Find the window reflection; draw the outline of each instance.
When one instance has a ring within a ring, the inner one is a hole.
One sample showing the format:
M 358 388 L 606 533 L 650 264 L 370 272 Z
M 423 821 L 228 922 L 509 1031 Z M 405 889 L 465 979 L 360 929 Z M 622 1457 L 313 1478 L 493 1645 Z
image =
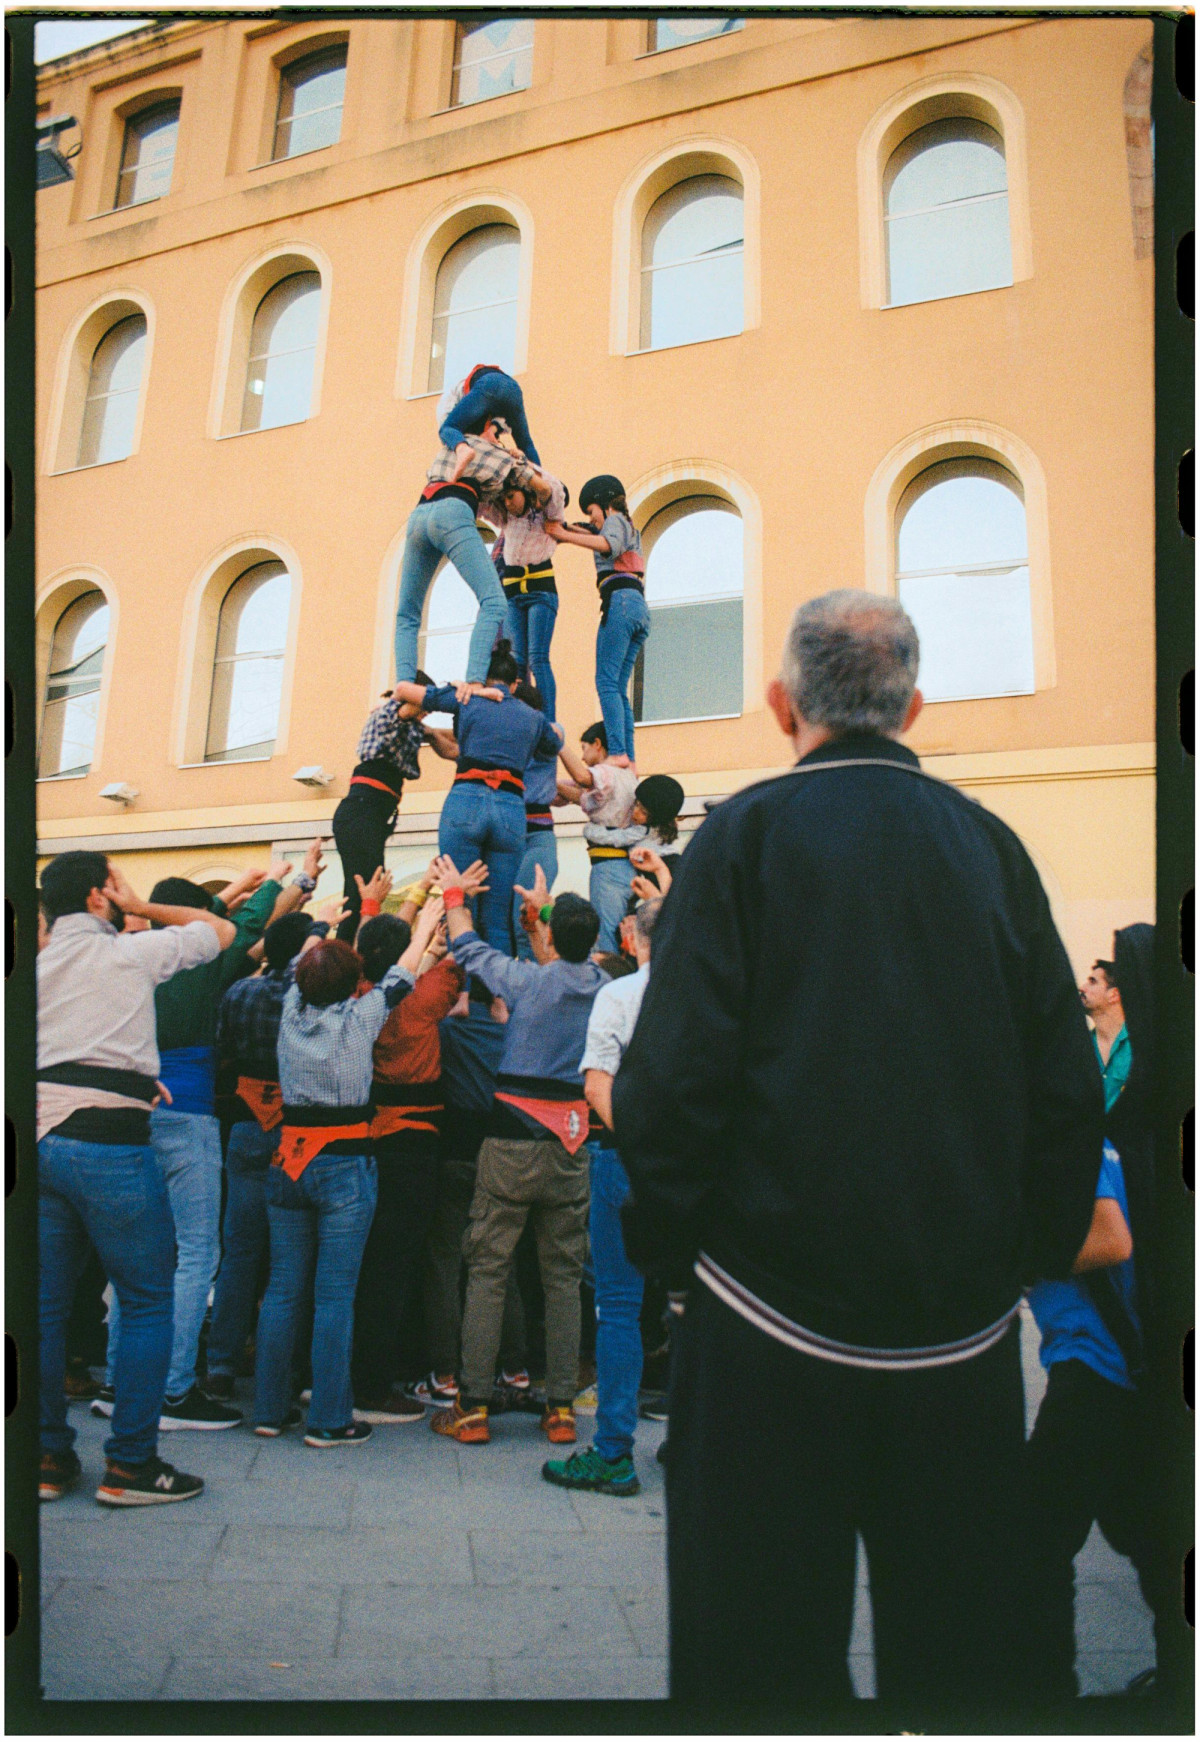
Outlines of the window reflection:
M 744 22 L 741 18 L 718 17 L 676 17 L 652 19 L 650 26 L 650 51 L 655 52 L 682 46 L 740 30 Z
M 531 83 L 534 21 L 530 19 L 499 19 L 471 25 L 459 24 L 457 28 L 450 106 L 464 106 L 529 87 Z
M 76 599 L 60 616 L 53 635 L 44 703 L 38 769 L 40 778 L 66 774 L 79 775 L 89 772 L 95 743 L 99 698 L 110 618 L 108 603 L 97 588 Z
M 521 238 L 515 226 L 491 224 L 472 231 L 448 250 L 439 267 L 435 289 L 428 391 L 437 391 L 462 379 L 479 362 L 490 362 L 511 373 L 514 367 Z
M 669 189 L 652 206 L 643 227 L 641 322 L 640 344 L 643 349 L 660 348 L 739 333 L 743 328 L 743 196 L 741 187 L 731 177 L 713 174 L 690 178 Z
M 739 714 L 742 708 L 743 610 L 743 527 L 740 517 L 721 498 L 695 497 L 669 507 L 649 523 L 644 536 L 648 549 L 646 594 L 651 616 L 651 634 L 634 674 L 634 717 L 644 722 L 707 718 Z
M 935 465 L 911 483 L 901 503 L 897 539 L 897 592 L 918 631 L 921 647 L 919 685 L 929 702 L 1034 692 L 1033 638 L 1025 511 L 1018 481 L 1001 466 L 984 460 L 966 460 Z
M 128 458 L 133 449 L 146 342 L 147 326 L 145 316 L 138 314 L 125 318 L 113 326 L 97 345 L 90 369 L 77 462 L 80 467 Z
M 261 301 L 253 319 L 241 428 L 245 431 L 271 428 L 306 420 L 310 413 L 313 377 L 320 313 L 321 281 L 316 271 L 292 274 L 273 287 Z
M 886 171 L 884 184 L 890 305 L 900 305 L 1011 285 L 1012 271 L 1006 164 L 1001 134 L 980 121 L 958 118 L 932 123 L 909 136 L 893 154 Z
M 114 209 L 162 197 L 169 192 L 179 125 L 180 103 L 176 100 L 148 108 L 126 122 Z
M 341 45 L 299 59 L 283 68 L 280 77 L 279 103 L 272 156 L 275 160 L 290 158 L 337 143 L 341 135 L 347 47 Z
M 219 617 L 205 758 L 209 761 L 267 757 L 273 753 L 278 724 L 290 600 L 290 578 L 283 564 L 274 560 L 254 565 L 235 581 L 223 599 Z

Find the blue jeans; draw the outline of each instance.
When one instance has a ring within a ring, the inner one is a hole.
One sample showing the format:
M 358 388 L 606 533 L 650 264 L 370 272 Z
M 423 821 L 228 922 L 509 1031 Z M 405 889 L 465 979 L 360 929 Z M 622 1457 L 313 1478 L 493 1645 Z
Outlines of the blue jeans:
M 151 1134 L 154 1153 L 168 1193 L 174 1223 L 177 1254 L 174 1288 L 174 1335 L 165 1393 L 170 1399 L 184 1396 L 195 1382 L 199 1339 L 220 1254 L 219 1230 L 222 1162 L 219 1123 L 214 1115 L 178 1112 L 159 1106 L 151 1112 Z M 111 1386 L 122 1330 L 122 1315 L 118 1296 L 109 1315 L 108 1379 Z
M 600 929 L 596 946 L 597 950 L 615 952 L 620 948 L 619 930 L 622 920 L 626 917 L 634 872 L 629 857 L 598 860 L 591 864 L 589 886 L 589 898 L 600 919 Z
M 215 1288 L 207 1356 L 208 1373 L 235 1376 L 250 1326 L 260 1262 L 269 1245 L 265 1187 L 270 1160 L 278 1145 L 279 1128 L 266 1133 L 256 1120 L 243 1120 L 231 1126 L 226 1153 L 226 1201 L 223 1225 L 223 1251 Z
M 558 593 L 531 592 L 507 598 L 506 633 L 519 666 L 529 674 L 541 694 L 544 712 L 548 720 L 556 721 L 556 686 L 549 655 L 559 606 Z
M 397 680 L 412 681 L 417 669 L 417 650 L 425 599 L 442 557 L 449 561 L 479 601 L 479 610 L 470 640 L 466 678 L 472 682 L 485 679 L 492 649 L 505 621 L 506 600 L 494 566 L 476 526 L 474 513 L 461 498 L 446 497 L 419 504 L 408 519 L 395 628 L 395 663 Z
M 39 1236 L 40 1440 L 43 1451 L 64 1452 L 72 1447 L 76 1433 L 68 1425 L 64 1384 L 67 1328 L 76 1284 L 85 1261 L 90 1236 L 124 1313 L 125 1333 L 109 1375 L 116 1396 L 105 1453 L 121 1464 L 140 1464 L 154 1454 L 172 1342 L 174 1235 L 169 1198 L 151 1148 L 79 1141 L 50 1134 L 38 1143 Z
M 524 853 L 515 880 L 516 885 L 532 890 L 535 877 L 535 867 L 540 864 L 544 873 L 547 890 L 552 890 L 558 871 L 557 841 L 553 829 L 537 829 L 529 832 L 526 836 Z M 513 894 L 512 923 L 518 958 L 531 961 L 535 959 L 528 935 L 520 922 L 521 898 Z
M 254 1416 L 256 1424 L 277 1425 L 285 1421 L 291 1402 L 292 1355 L 301 1310 L 310 1286 L 313 1292 L 312 1393 L 307 1417 L 309 1429 L 334 1430 L 348 1426 L 354 1417 L 350 1365 L 352 1347 L 354 1298 L 362 1259 L 378 1196 L 374 1155 L 320 1152 L 294 1182 L 278 1167 L 269 1168 L 265 1190 L 270 1238 L 270 1277 L 257 1329 Z
M 597 1407 L 593 1444 L 601 1456 L 611 1461 L 633 1453 L 643 1359 L 640 1319 L 644 1288 L 643 1278 L 626 1256 L 619 1211 L 630 1194 L 631 1186 L 617 1151 L 590 1141 L 590 1243 L 595 1276 Z
M 453 448 L 463 440 L 464 434 L 480 434 L 490 417 L 501 415 L 509 422 L 515 444 L 533 463 L 541 463 L 528 426 L 521 387 L 511 375 L 498 370 L 486 374 L 453 408 L 439 429 L 439 438 L 445 446 Z
M 637 588 L 624 588 L 611 596 L 607 618 L 598 628 L 596 647 L 596 686 L 607 736 L 609 755 L 625 754 L 634 761 L 634 719 L 628 691 L 636 660 L 650 633 L 650 614 L 643 593 Z
M 439 852 L 450 856 L 460 871 L 478 858 L 487 862 L 489 888 L 477 901 L 480 934 L 494 947 L 512 956 L 515 947 L 512 932 L 513 888 L 526 846 L 524 801 L 513 792 L 493 791 L 482 782 L 459 782 L 452 786 L 443 804 L 439 824 Z

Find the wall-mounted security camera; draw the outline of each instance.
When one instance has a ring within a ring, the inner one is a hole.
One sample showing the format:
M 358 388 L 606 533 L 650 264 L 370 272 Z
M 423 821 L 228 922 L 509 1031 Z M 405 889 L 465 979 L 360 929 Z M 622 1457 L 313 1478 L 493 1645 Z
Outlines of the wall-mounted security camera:
M 296 781 L 307 786 L 318 788 L 323 788 L 331 784 L 335 777 L 334 774 L 325 772 L 321 765 L 306 765 L 297 770 L 292 777 Z
M 139 795 L 139 789 L 126 782 L 113 782 L 100 790 L 100 797 L 122 805 L 130 805 Z

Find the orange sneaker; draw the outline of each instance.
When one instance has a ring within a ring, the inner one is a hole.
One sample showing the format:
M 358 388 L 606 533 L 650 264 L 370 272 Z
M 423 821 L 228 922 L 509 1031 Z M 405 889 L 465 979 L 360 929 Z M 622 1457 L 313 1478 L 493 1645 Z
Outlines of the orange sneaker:
M 433 1431 L 462 1443 L 488 1443 L 490 1439 L 487 1406 L 481 1405 L 465 1410 L 457 1397 L 452 1407 L 439 1409 L 432 1415 L 431 1426 Z
M 573 1443 L 577 1440 L 574 1410 L 569 1406 L 548 1406 L 541 1417 L 541 1427 L 550 1442 L 558 1444 Z

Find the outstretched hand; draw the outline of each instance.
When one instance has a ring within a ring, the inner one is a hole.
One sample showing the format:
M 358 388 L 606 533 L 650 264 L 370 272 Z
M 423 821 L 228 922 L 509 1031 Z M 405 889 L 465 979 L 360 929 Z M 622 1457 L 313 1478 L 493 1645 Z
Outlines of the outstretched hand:
M 532 904 L 540 914 L 541 908 L 546 905 L 549 893 L 543 868 L 539 862 L 534 868 L 534 882 L 532 890 L 514 884 L 514 892 L 521 897 L 525 903 Z
M 374 873 L 369 881 L 365 883 L 360 875 L 355 874 L 355 881 L 358 887 L 361 901 L 370 900 L 383 904 L 391 890 L 393 881 L 392 874 L 380 865 Z
M 436 883 L 443 894 L 450 888 L 461 888 L 466 896 L 470 897 L 487 889 L 487 865 L 481 859 L 474 862 L 460 873 L 450 855 L 440 855 L 433 862 Z

